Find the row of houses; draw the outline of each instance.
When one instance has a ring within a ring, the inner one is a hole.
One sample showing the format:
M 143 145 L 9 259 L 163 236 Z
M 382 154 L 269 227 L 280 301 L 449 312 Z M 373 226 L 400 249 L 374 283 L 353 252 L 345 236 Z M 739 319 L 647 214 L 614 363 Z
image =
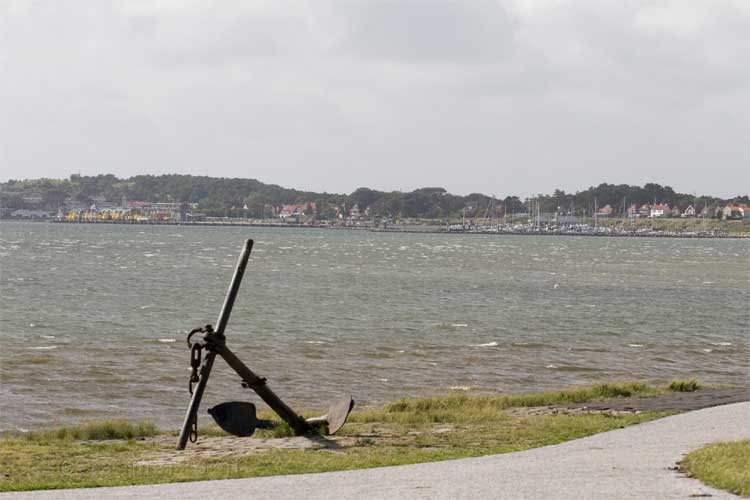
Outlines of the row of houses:
M 278 206 L 267 207 L 280 218 L 284 219 L 292 217 L 298 217 L 306 215 L 318 214 L 318 207 L 315 201 L 301 204 L 285 204 Z M 336 218 L 339 219 L 349 218 L 354 219 L 359 219 L 363 217 L 369 216 L 369 209 L 361 210 L 356 203 L 350 210 L 337 206 L 331 206 Z
M 72 221 L 114 220 L 157 221 L 199 220 L 205 215 L 197 213 L 198 203 L 136 201 L 130 201 L 123 198 L 120 204 L 108 201 L 103 197 L 92 197 L 90 205 L 74 200 L 67 200 L 57 213 L 58 219 Z M 596 218 L 602 218 L 627 216 L 633 218 L 687 218 L 700 217 L 711 218 L 718 217 L 731 220 L 750 218 L 750 204 L 732 203 L 722 207 L 715 205 L 700 206 L 691 204 L 671 206 L 665 203 L 641 204 L 633 203 L 623 212 L 624 205 L 614 209 L 611 205 L 606 205 L 596 210 Z M 320 211 L 317 203 L 312 201 L 292 204 L 265 204 L 262 218 L 298 219 L 308 216 L 321 215 L 328 219 L 351 220 L 360 220 L 371 216 L 368 208 L 361 209 L 357 204 L 350 208 L 329 205 Z M 6 217 L 26 219 L 41 219 L 54 216 L 54 212 L 49 213 L 33 205 L 41 202 L 41 197 L 24 197 L 24 201 L 30 208 L 17 209 L 9 208 L 0 208 L 0 217 Z M 555 221 L 559 223 L 562 213 L 555 216 Z M 249 207 L 245 204 L 242 208 L 247 213 Z
M 71 222 L 82 221 L 181 221 L 185 213 L 198 207 L 198 203 L 161 202 L 139 201 L 131 201 L 123 200 L 122 206 L 113 203 L 95 199 L 93 204 L 87 207 L 73 206 L 58 210 L 58 219 Z
M 658 203 L 653 204 L 631 204 L 627 211 L 627 217 L 660 218 L 678 217 L 683 218 L 706 217 L 713 217 L 720 216 L 724 219 L 741 219 L 750 217 L 750 204 L 729 204 L 723 207 L 705 205 L 701 208 L 694 205 L 672 206 L 668 204 Z M 597 210 L 596 217 L 610 217 L 619 215 L 615 211 L 609 204 Z

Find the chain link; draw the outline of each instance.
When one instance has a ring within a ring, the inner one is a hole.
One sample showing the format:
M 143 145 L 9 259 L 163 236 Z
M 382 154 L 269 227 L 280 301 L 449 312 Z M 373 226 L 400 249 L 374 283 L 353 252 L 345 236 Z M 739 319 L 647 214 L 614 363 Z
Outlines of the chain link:
M 197 418 L 197 414 L 196 414 L 193 419 L 190 426 L 189 441 L 194 444 L 197 440 L 198 436 Z
M 190 362 L 191 372 L 189 380 L 189 393 L 193 395 L 193 384 L 199 382 L 199 371 L 202 360 L 202 350 L 205 346 L 199 342 L 191 343 L 192 336 L 197 333 L 208 333 L 213 332 L 212 326 L 209 324 L 204 327 L 196 328 L 190 331 L 187 337 L 187 343 L 190 350 Z
M 199 369 L 201 365 L 202 357 L 202 351 L 203 347 L 200 343 L 192 344 L 190 354 L 190 360 L 191 372 L 189 380 L 189 392 L 192 396 L 193 392 L 193 384 L 199 382 Z

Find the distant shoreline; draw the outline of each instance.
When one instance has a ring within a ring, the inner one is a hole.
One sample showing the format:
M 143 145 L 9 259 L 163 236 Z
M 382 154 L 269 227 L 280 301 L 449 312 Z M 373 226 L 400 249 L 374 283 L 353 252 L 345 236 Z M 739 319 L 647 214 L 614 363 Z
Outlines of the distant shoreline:
M 494 235 L 599 237 L 642 238 L 720 239 L 750 239 L 750 234 L 733 234 L 721 231 L 685 232 L 655 230 L 646 232 L 611 229 L 592 232 L 579 232 L 571 230 L 559 229 L 551 230 L 539 228 L 531 229 L 489 231 L 483 230 L 450 230 L 443 226 L 428 226 L 398 227 L 387 228 L 367 226 L 338 226 L 297 223 L 269 223 L 230 221 L 207 221 L 188 222 L 166 221 L 96 221 L 28 220 L 0 219 L 4 222 L 42 222 L 60 224 L 75 224 L 93 225 L 100 224 L 138 226 L 169 226 L 192 227 L 254 227 L 292 229 L 308 229 L 364 231 L 376 233 L 442 234 Z

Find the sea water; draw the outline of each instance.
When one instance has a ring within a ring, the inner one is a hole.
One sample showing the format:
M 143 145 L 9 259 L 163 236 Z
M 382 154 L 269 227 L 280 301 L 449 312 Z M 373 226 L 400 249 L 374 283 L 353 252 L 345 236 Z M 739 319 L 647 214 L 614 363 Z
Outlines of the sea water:
M 184 340 L 189 329 L 215 322 L 244 239 L 253 237 L 255 245 L 226 334 L 229 347 L 291 405 L 323 409 L 338 395 L 351 393 L 358 402 L 377 403 L 403 396 L 460 391 L 510 392 L 554 388 L 617 379 L 667 380 L 690 377 L 709 383 L 748 384 L 750 252 L 749 240 L 377 233 L 343 230 L 30 223 L 0 223 L 0 430 L 23 429 L 102 418 L 147 418 L 167 427 L 179 427 L 188 401 L 188 349 Z M 204 407 L 226 400 L 258 400 L 251 391 L 241 388 L 238 376 L 218 360 L 208 385 Z

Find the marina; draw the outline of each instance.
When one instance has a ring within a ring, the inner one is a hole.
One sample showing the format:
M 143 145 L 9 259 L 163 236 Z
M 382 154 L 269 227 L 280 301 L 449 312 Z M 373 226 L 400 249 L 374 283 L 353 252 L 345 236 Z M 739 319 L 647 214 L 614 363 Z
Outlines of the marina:
M 80 221 L 66 221 L 54 219 L 50 222 L 73 224 L 107 224 L 206 227 L 248 227 L 290 229 L 308 228 L 313 229 L 354 230 L 377 232 L 406 233 L 463 234 L 541 235 L 552 236 L 592 236 L 637 237 L 692 238 L 750 238 L 750 233 L 730 233 L 724 230 L 708 230 L 671 231 L 650 228 L 614 227 L 596 227 L 586 224 L 581 224 L 566 226 L 537 226 L 533 224 L 509 224 L 488 226 L 476 225 L 386 225 L 365 223 L 338 225 L 316 223 L 262 222 L 243 219 L 233 220 L 187 221 Z

